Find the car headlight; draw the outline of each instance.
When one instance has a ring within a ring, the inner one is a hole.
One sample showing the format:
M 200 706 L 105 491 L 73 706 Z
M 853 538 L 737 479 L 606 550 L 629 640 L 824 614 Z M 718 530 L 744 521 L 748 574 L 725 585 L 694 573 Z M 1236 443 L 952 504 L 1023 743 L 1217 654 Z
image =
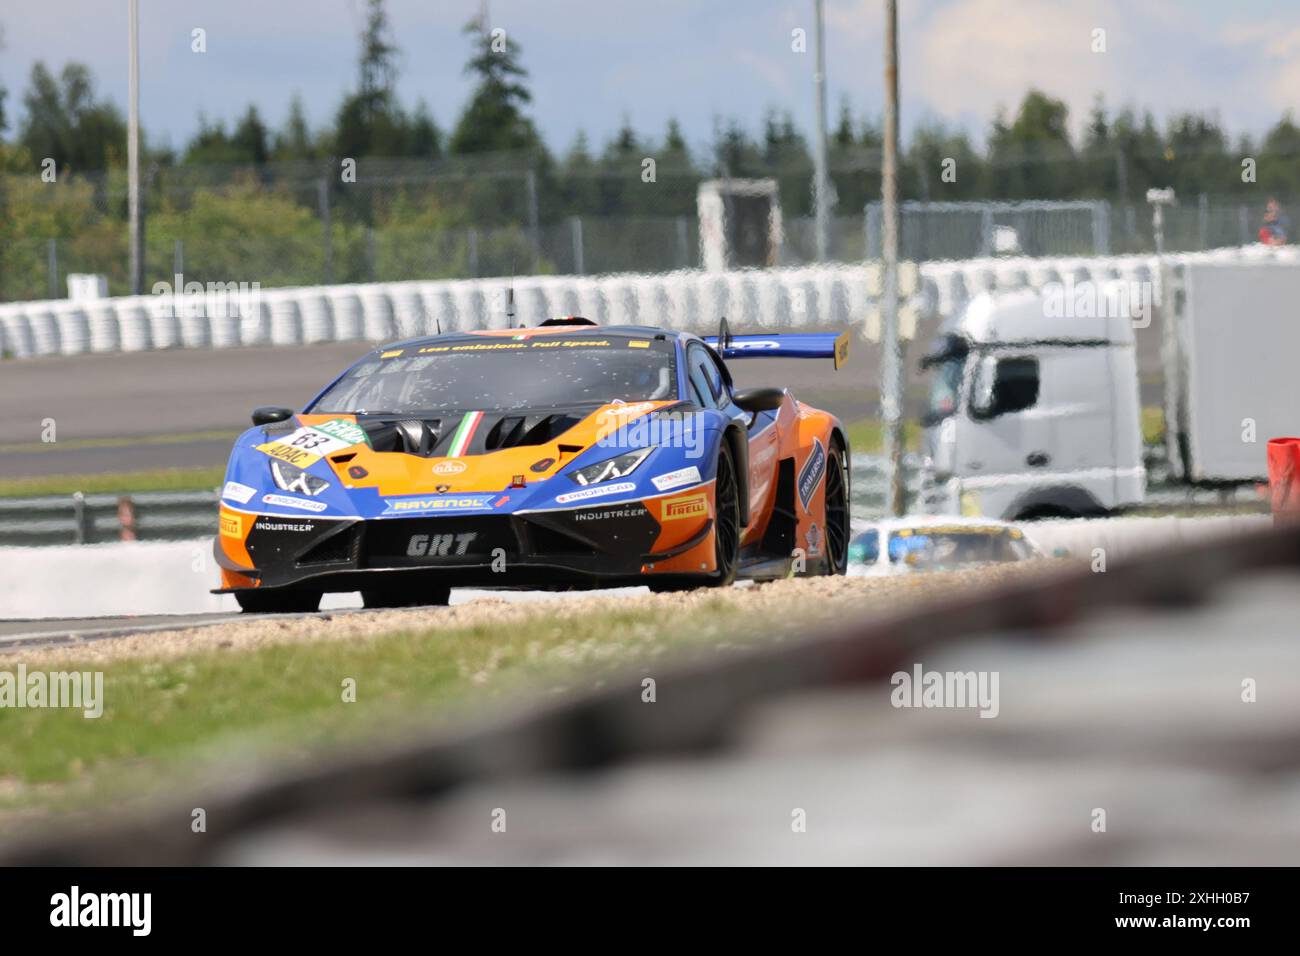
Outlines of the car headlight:
M 570 473 L 569 476 L 580 485 L 586 486 L 614 479 L 626 477 L 640 465 L 653 449 L 644 448 L 628 452 L 592 465 L 587 466 Z
M 308 496 L 317 496 L 329 487 L 329 482 L 313 475 L 300 468 L 282 461 L 272 459 L 269 465 L 275 484 L 282 490 Z

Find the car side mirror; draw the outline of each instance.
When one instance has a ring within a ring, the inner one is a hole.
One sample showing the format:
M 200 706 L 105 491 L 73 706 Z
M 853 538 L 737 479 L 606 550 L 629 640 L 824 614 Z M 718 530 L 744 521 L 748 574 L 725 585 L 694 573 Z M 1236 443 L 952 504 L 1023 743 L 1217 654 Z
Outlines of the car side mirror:
M 273 406 L 262 406 L 254 409 L 251 416 L 253 426 L 260 426 L 288 420 L 293 414 L 292 409 Z
M 775 410 L 779 408 L 784 400 L 785 393 L 783 389 L 772 387 L 757 387 L 739 390 L 733 394 L 733 402 L 742 409 L 752 413 Z

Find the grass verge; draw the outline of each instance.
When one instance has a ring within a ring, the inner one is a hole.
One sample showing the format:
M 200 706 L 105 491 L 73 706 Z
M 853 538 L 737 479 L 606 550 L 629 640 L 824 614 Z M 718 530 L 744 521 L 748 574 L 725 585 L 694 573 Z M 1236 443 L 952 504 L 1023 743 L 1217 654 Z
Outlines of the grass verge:
M 471 696 L 481 703 L 512 698 L 524 683 L 532 693 L 562 691 L 580 678 L 588 685 L 601 670 L 649 660 L 672 647 L 735 633 L 765 632 L 724 599 L 706 599 L 675 613 L 666 613 L 662 602 L 621 607 L 612 601 L 598 613 L 533 609 L 527 614 L 482 615 L 477 623 L 456 627 L 398 631 L 338 640 L 308 640 L 223 650 L 215 634 L 200 650 L 177 657 L 148 657 L 103 661 L 26 662 L 27 670 L 102 670 L 104 705 L 101 717 L 87 720 L 79 709 L 0 708 L 0 812 L 0 829 L 9 829 L 17 817 L 82 807 L 184 780 L 190 767 L 233 754 L 306 753 L 370 734 L 388 734 Z M 0 670 L 16 671 L 19 655 L 0 657 Z M 355 682 L 355 702 L 343 700 L 348 680 Z M 280 625 L 268 621 L 260 626 L 273 631 Z
M 291 758 L 321 752 L 340 743 L 386 738 L 457 715 L 468 705 L 483 713 L 564 691 L 597 686 L 611 677 L 666 674 L 665 654 L 677 659 L 779 638 L 780 621 L 804 635 L 867 614 L 896 611 L 907 603 L 1032 570 L 1026 565 L 972 571 L 873 579 L 823 577 L 780 581 L 758 587 L 695 591 L 683 594 L 574 597 L 548 605 L 482 600 L 448 608 L 266 620 L 256 618 L 189 631 L 148 634 L 68 648 L 28 649 L 0 657 L 0 671 L 15 672 L 20 660 L 29 671 L 102 671 L 103 715 L 87 720 L 79 710 L 0 707 L 0 830 L 9 831 L 52 813 L 107 806 L 198 781 L 228 760 Z M 355 702 L 344 700 L 346 687 L 355 687 Z

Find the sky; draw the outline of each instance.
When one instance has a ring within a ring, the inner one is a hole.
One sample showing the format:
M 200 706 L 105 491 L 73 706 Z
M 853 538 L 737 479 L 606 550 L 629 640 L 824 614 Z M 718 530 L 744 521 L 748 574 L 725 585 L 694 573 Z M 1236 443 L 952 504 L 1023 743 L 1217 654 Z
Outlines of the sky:
M 1031 85 L 1066 101 L 1077 132 L 1099 92 L 1112 107 L 1130 104 L 1152 109 L 1159 119 L 1182 110 L 1212 111 L 1233 135 L 1259 134 L 1300 101 L 1300 3 L 1295 0 L 900 0 L 900 51 L 903 132 L 936 119 L 966 130 L 980 142 L 997 107 L 1013 108 Z M 563 152 L 581 129 L 598 146 L 627 119 L 639 131 L 659 136 L 672 116 L 678 119 L 693 147 L 708 143 L 717 119 L 734 117 L 756 133 L 768 108 L 791 112 L 801 130 L 813 130 L 813 0 L 490 0 L 490 22 L 520 46 L 534 96 L 531 113 L 550 147 Z M 356 85 L 357 36 L 364 18 L 364 0 L 141 0 L 141 116 L 152 143 L 180 149 L 197 128 L 199 115 L 229 122 L 254 101 L 271 126 L 281 124 L 293 93 L 301 94 L 313 125 L 327 122 L 343 94 Z M 127 0 L 6 0 L 0 7 L 5 46 L 0 52 L 0 82 L 9 88 L 10 133 L 21 119 L 20 97 L 36 60 L 56 69 L 71 59 L 89 64 L 101 90 L 125 111 L 127 88 Z M 449 131 L 471 88 L 463 69 L 469 45 L 459 29 L 479 8 L 481 0 L 388 0 L 387 7 L 401 57 L 397 92 L 408 107 L 423 97 L 441 128 Z M 857 114 L 878 117 L 882 100 L 883 0 L 826 0 L 828 97 L 832 125 L 845 95 Z M 206 53 L 191 51 L 193 29 L 206 31 Z M 807 31 L 807 52 L 796 52 L 795 30 Z

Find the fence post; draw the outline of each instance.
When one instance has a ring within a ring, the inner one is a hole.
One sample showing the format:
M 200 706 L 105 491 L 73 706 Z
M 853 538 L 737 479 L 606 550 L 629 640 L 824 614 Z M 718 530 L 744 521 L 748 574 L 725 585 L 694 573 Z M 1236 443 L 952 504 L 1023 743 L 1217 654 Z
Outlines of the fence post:
M 183 276 L 184 272 L 184 248 L 182 239 L 178 238 L 174 240 L 174 275 Z M 184 290 L 173 290 L 178 294 Z
M 575 275 L 585 275 L 583 229 L 581 217 L 576 215 L 571 217 L 571 226 Z
M 470 278 L 476 278 L 479 276 L 479 253 L 478 232 L 476 228 L 470 227 L 467 231 L 467 237 L 469 268 Z
M 47 248 L 48 298 L 53 299 L 59 298 L 57 238 L 48 239 Z
M 90 524 L 86 511 L 84 494 L 79 491 L 73 493 L 74 533 L 74 543 L 78 545 L 86 544 L 90 536 Z
M 533 270 L 535 275 L 540 272 L 541 251 L 540 246 L 539 223 L 538 203 L 535 171 L 531 168 L 527 170 L 526 179 L 529 230 L 533 254 Z
M 1240 245 L 1244 246 L 1250 244 L 1250 236 L 1248 216 L 1248 208 L 1244 205 L 1238 206 L 1238 218 L 1240 241 Z
M 368 264 L 369 280 L 373 282 L 377 281 L 377 256 L 375 235 L 373 226 L 367 226 L 366 231 L 366 252 Z
M 871 260 L 879 257 L 879 239 L 880 235 L 879 218 L 879 204 L 875 202 L 867 203 L 864 219 L 865 259 Z
M 332 253 L 332 233 L 331 210 L 329 199 L 329 180 L 323 175 L 318 181 L 318 201 L 319 211 L 322 227 L 322 244 L 323 258 L 322 262 L 323 276 L 323 283 L 327 285 L 332 284 L 333 280 Z
M 993 214 L 991 209 L 985 208 L 981 214 L 981 245 L 980 254 L 984 256 L 992 255 L 994 248 L 993 235 L 994 227 Z
M 1198 198 L 1198 218 L 1199 248 L 1202 250 L 1209 248 L 1208 197 L 1203 191 Z
M 1110 211 L 1109 202 L 1105 200 L 1099 200 L 1094 204 L 1093 221 L 1093 231 L 1094 255 L 1109 255 L 1110 221 Z
M 687 218 L 679 215 L 676 219 L 676 230 L 682 269 L 689 269 L 691 264 Z

